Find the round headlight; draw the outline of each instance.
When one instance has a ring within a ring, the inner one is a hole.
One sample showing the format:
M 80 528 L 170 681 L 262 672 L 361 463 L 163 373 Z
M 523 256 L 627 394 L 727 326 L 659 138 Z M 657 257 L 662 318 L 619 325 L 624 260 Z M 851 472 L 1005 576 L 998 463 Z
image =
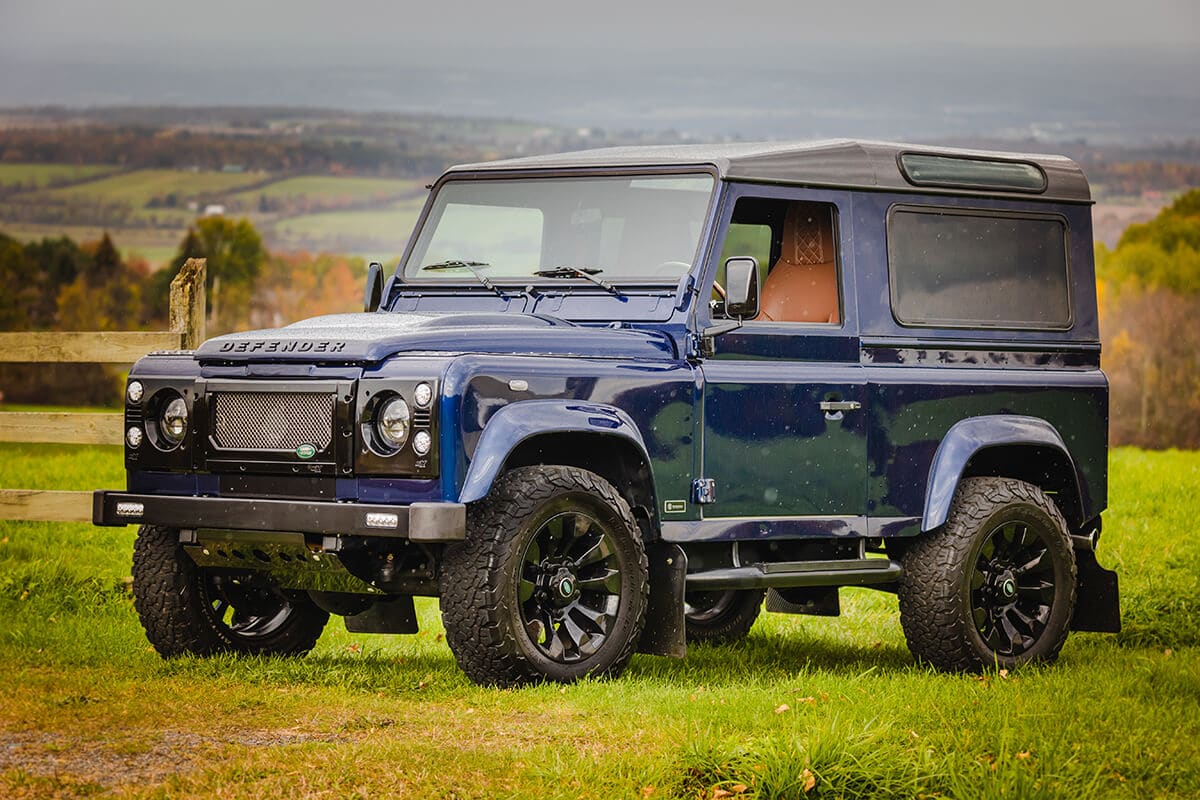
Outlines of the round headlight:
M 418 431 L 413 438 L 413 449 L 416 454 L 422 456 L 428 453 L 432 444 L 432 439 L 430 434 L 426 431 Z
M 414 402 L 417 407 L 423 409 L 428 408 L 432 400 L 432 387 L 427 383 L 420 383 L 415 387 L 414 394 Z
M 144 393 L 144 385 L 137 380 L 130 382 L 127 388 L 127 398 L 130 403 L 137 403 L 142 400 Z
M 179 397 L 174 397 L 165 407 L 162 412 L 159 423 L 159 429 L 165 439 L 172 444 L 177 444 L 182 441 L 186 433 L 188 424 L 188 411 L 185 401 Z
M 396 396 L 386 401 L 380 410 L 376 424 L 377 431 L 382 439 L 392 447 L 399 448 L 403 446 L 408 439 L 411 415 L 408 404 L 402 397 Z
M 138 427 L 135 426 L 128 428 L 126 435 L 126 441 L 131 448 L 138 448 L 142 441 L 143 435 L 142 430 Z

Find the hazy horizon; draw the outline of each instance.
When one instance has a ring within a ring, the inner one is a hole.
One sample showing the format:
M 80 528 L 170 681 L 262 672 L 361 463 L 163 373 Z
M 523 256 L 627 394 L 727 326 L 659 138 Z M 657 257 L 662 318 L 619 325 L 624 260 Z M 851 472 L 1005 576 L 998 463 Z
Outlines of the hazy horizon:
M 939 0 L 915 0 L 901 7 L 878 0 L 819 9 L 781 0 L 749 0 L 735 9 L 611 1 L 600 14 L 537 0 L 512 0 L 503 6 L 450 4 L 409 8 L 378 2 L 321 3 L 297 0 L 285 15 L 256 3 L 213 0 L 200 8 L 131 0 L 102 4 L 65 0 L 24 4 L 0 0 L 0 106 L 236 105 L 321 107 L 361 111 L 395 111 L 515 119 L 573 127 L 687 132 L 700 138 L 925 137 L 987 136 L 1065 141 L 1136 143 L 1200 137 L 1200 7 L 1191 0 L 1147 0 L 1137 7 L 1111 2 L 1013 0 L 998 11 Z

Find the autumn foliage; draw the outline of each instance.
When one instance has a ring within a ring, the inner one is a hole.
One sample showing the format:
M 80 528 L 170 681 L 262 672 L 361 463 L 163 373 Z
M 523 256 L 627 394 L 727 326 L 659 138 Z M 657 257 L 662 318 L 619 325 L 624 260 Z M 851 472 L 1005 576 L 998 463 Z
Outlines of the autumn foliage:
M 269 254 L 250 222 L 208 216 L 188 230 L 171 265 L 154 272 L 143 259 L 124 259 L 107 233 L 98 241 L 79 244 L 66 237 L 22 244 L 0 233 L 0 330 L 123 330 L 166 329 L 169 283 L 185 259 L 195 257 L 207 258 L 207 333 L 211 335 L 242 329 L 279 326 L 319 314 L 352 311 L 361 308 L 366 266 L 361 258 L 323 254 Z M 79 404 L 110 404 L 120 400 L 120 378 L 116 371 L 97 365 L 7 365 L 0 365 L 0 395 L 11 402 Z
M 1200 448 L 1200 189 L 1186 193 L 1149 223 L 1130 226 L 1112 252 L 1100 245 L 1097 255 L 1103 351 L 1102 365 L 1110 380 L 1110 443 L 1155 448 Z

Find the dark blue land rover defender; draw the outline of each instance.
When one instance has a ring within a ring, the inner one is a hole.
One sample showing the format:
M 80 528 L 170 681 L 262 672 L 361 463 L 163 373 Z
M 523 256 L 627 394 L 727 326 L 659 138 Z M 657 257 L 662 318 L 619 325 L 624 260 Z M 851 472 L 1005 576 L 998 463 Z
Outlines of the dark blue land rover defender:
M 1106 500 L 1107 382 L 1100 369 L 1089 189 L 1080 169 L 1067 159 L 852 141 L 814 143 L 611 149 L 454 167 L 437 181 L 395 275 L 372 265 L 365 313 L 319 317 L 282 328 L 217 337 L 193 352 L 150 354 L 132 369 L 126 393 L 128 491 L 95 494 L 96 524 L 140 524 L 133 565 L 136 607 L 152 644 L 163 656 L 233 652 L 299 654 L 310 650 L 332 613 L 358 632 L 415 633 L 414 595 L 439 596 L 449 646 L 473 681 L 503 685 L 619 674 L 635 651 L 682 656 L 689 640 L 729 641 L 744 636 L 762 611 L 838 615 L 840 586 L 864 586 L 898 594 L 903 629 L 916 659 L 950 671 L 1054 660 L 1070 630 L 1117 631 L 1118 581 L 1094 557 Z

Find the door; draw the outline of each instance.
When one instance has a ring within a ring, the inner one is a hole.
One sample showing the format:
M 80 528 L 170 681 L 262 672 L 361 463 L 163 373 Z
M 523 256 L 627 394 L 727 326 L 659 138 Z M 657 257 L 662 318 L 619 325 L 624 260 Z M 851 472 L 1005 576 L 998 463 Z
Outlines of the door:
M 851 304 L 847 302 L 846 270 L 841 256 L 838 203 L 815 192 L 802 193 L 758 189 L 754 195 L 743 195 L 734 202 L 721 259 L 752 254 L 760 263 L 761 312 L 735 331 L 715 337 L 715 355 L 703 361 L 702 479 L 711 480 L 715 498 L 701 507 L 704 520 L 756 519 L 758 536 L 865 535 L 867 455 L 866 392 Z M 722 317 L 719 300 L 713 304 L 713 319 Z

